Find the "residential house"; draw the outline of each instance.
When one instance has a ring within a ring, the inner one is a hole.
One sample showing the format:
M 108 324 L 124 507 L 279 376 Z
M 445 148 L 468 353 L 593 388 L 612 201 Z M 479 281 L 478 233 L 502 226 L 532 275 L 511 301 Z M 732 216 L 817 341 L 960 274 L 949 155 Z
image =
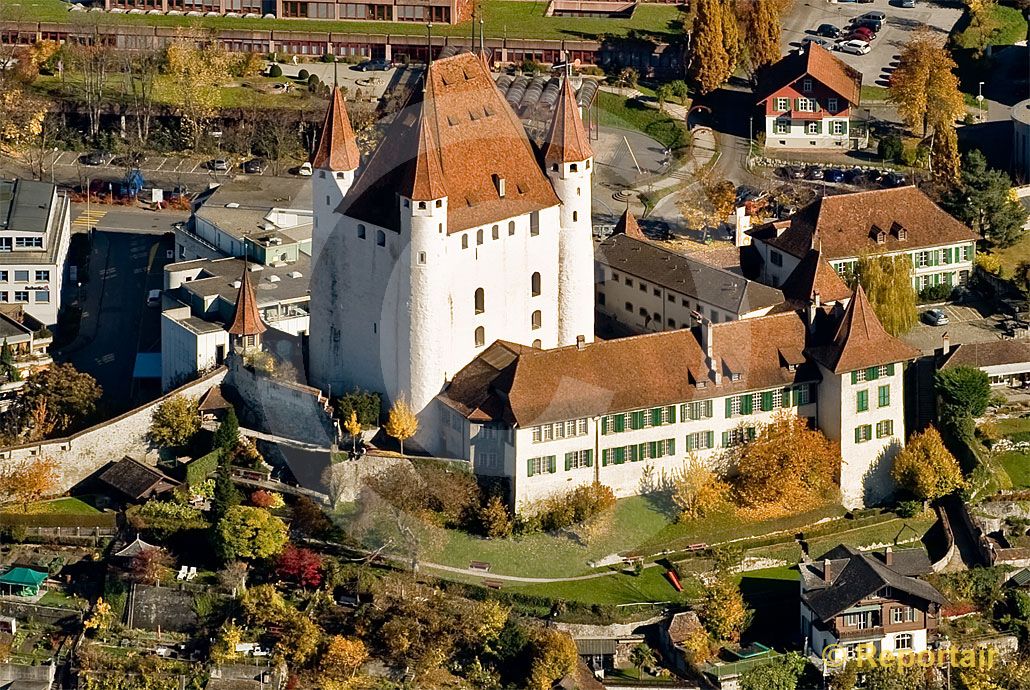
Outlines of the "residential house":
M 925 651 L 935 642 L 940 618 L 940 607 L 947 602 L 939 591 L 918 577 L 932 572 L 929 560 L 923 549 L 892 550 L 889 546 L 884 552 L 862 552 L 840 545 L 816 560 L 800 563 L 801 613 L 801 630 L 813 653 L 818 656 L 830 645 L 836 645 L 836 659 L 854 658 L 860 645 L 872 644 L 877 651 Z
M 760 74 L 756 102 L 764 117 L 765 144 L 767 148 L 850 148 L 853 115 L 860 103 L 862 74 L 818 45 L 810 44 L 787 55 Z
M 1030 340 L 1022 339 L 1010 339 L 968 343 L 956 345 L 943 353 L 940 365 L 940 369 L 950 369 L 961 366 L 967 366 L 980 369 L 987 374 L 992 386 L 1000 387 L 1023 388 L 1030 382 Z
M 752 438 L 782 410 L 801 416 L 840 444 L 843 454 L 841 479 L 844 502 L 851 507 L 884 498 L 893 488 L 888 471 L 891 457 L 903 444 L 903 366 L 918 353 L 885 332 L 873 312 L 861 287 L 847 303 L 821 304 L 817 296 L 807 309 L 715 324 L 706 319 L 697 327 L 544 350 L 498 340 L 456 375 L 438 399 L 443 427 L 436 453 L 470 459 L 476 474 L 505 479 L 517 510 L 530 506 L 538 499 L 594 480 L 610 486 L 617 496 L 635 495 L 680 468 L 690 453 L 714 464 L 725 449 Z
M 17 399 L 25 385 L 28 377 L 33 373 L 49 367 L 53 360 L 47 351 L 53 339 L 51 332 L 18 305 L 5 305 L 0 311 L 0 342 L 10 348 L 13 360 L 13 367 L 10 371 L 7 366 L 0 365 L 0 411 L 7 409 L 13 401 Z
M 170 491 L 180 483 L 169 477 L 156 468 L 133 458 L 126 456 L 103 471 L 98 477 L 100 481 L 116 491 L 123 497 L 134 502 L 143 501 L 156 495 Z
M 752 250 L 757 256 L 761 280 L 775 286 L 781 286 L 808 253 L 814 249 L 842 276 L 853 275 L 860 257 L 870 255 L 907 256 L 912 264 L 913 283 L 917 290 L 939 285 L 965 285 L 973 269 L 977 235 L 934 203 L 927 195 L 914 186 L 820 197 L 787 219 L 760 225 L 749 232 Z
M 70 219 L 71 205 L 67 196 L 58 192 L 55 184 L 23 179 L 0 180 L 0 304 L 12 303 L 21 305 L 27 313 L 46 326 L 53 326 L 57 321 L 66 262 L 70 241 Z
M 640 333 L 691 327 L 704 318 L 716 323 L 766 315 L 783 302 L 783 295 L 779 290 L 699 260 L 672 252 L 648 241 L 640 231 L 631 213 L 627 210 L 611 236 L 598 243 L 595 248 L 596 311 L 624 330 Z

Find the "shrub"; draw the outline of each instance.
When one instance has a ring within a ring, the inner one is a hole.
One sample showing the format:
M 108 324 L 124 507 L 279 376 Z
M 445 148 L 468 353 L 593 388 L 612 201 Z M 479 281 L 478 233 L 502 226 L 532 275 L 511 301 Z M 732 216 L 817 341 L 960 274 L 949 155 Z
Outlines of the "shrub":
M 201 483 L 214 473 L 217 468 L 221 454 L 221 450 L 216 450 L 186 464 L 185 469 L 185 479 L 187 484 L 193 486 Z
M 981 253 L 977 252 L 975 262 L 976 266 L 988 273 L 994 275 L 999 275 L 1001 268 L 1001 262 L 999 258 L 993 254 Z
M 950 296 L 953 290 L 952 286 L 944 284 L 938 285 L 931 285 L 924 288 L 919 292 L 919 298 L 921 302 L 937 302 L 947 300 Z
M 273 64 L 269 69 L 269 77 L 274 78 L 278 78 L 282 77 L 282 71 L 281 67 L 277 64 Z
M 305 69 L 301 69 L 298 73 L 297 77 L 298 81 L 308 81 L 309 77 L 309 72 Z
M 358 420 L 364 428 L 371 428 L 379 425 L 379 421 L 382 403 L 380 393 L 356 389 L 342 396 L 336 401 L 337 414 L 339 418 L 346 419 L 350 417 L 350 413 L 353 409 L 357 414 Z
M 332 63 L 336 62 L 336 56 L 330 53 L 326 53 L 322 55 L 321 60 L 324 63 Z
M 904 151 L 903 142 L 899 136 L 895 135 L 888 135 L 879 140 L 877 148 L 877 153 L 879 157 L 886 161 L 899 161 Z
M 559 492 L 540 502 L 538 511 L 531 517 L 522 519 L 520 523 L 522 531 L 532 531 L 539 529 L 546 531 L 556 531 L 584 521 L 615 506 L 615 496 L 609 486 L 596 483 L 577 487 L 567 492 Z
M 917 500 L 904 500 L 898 502 L 895 511 L 899 517 L 906 518 L 912 518 L 921 513 L 923 509 L 922 502 Z
M 317 86 L 320 82 L 319 76 L 315 74 L 311 74 L 307 77 L 307 81 L 309 88 Z

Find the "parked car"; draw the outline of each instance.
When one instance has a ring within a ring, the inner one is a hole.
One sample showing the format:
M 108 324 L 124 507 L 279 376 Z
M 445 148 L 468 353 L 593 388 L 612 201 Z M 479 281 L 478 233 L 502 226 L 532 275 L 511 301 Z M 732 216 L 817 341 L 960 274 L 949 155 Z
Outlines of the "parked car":
M 843 33 L 841 29 L 832 24 L 821 24 L 816 30 L 816 35 L 835 39 L 841 37 Z
M 876 37 L 876 33 L 865 27 L 859 27 L 850 34 L 848 38 L 851 39 L 863 40 L 870 44 Z
M 812 180 L 824 180 L 824 173 L 823 169 L 817 166 L 811 166 L 806 170 L 806 175 L 807 179 Z
M 248 174 L 261 174 L 265 168 L 265 161 L 260 158 L 257 158 L 246 161 L 243 165 L 244 172 Z
M 887 15 L 881 11 L 870 11 L 858 17 L 856 21 L 868 20 L 872 20 L 880 23 L 881 25 L 887 21 Z
M 801 41 L 802 47 L 812 44 L 818 45 L 823 48 L 831 51 L 835 49 L 835 46 L 833 42 L 827 39 L 816 36 L 805 36 Z
M 142 153 L 136 152 L 129 154 L 116 157 L 111 160 L 111 165 L 122 167 L 140 167 L 146 160 L 146 156 Z
M 862 184 L 864 177 L 864 172 L 861 168 L 855 167 L 844 172 L 844 181 L 850 184 Z
M 915 0 L 900 0 L 899 6 L 902 8 L 915 8 L 916 4 Z
M 155 307 L 159 305 L 161 300 L 161 290 L 157 289 L 153 289 L 148 292 L 147 301 L 146 303 L 148 307 Z
M 890 172 L 882 178 L 882 183 L 888 187 L 898 187 L 906 185 L 908 183 L 905 175 L 897 172 Z
M 860 19 L 852 22 L 852 29 L 863 28 L 867 28 L 874 32 L 879 32 L 882 28 L 883 23 L 873 19 Z
M 370 71 L 385 71 L 391 69 L 391 62 L 385 59 L 371 59 L 358 64 L 355 69 L 365 72 Z
M 805 172 L 802 168 L 795 166 L 787 166 L 783 168 L 783 176 L 788 179 L 804 179 Z
M 869 53 L 871 49 L 869 43 L 863 40 L 846 40 L 838 44 L 838 51 L 856 55 L 865 55 Z
M 828 182 L 837 183 L 845 182 L 845 175 L 842 170 L 834 168 L 824 170 L 824 180 Z
M 935 326 L 941 326 L 948 325 L 950 321 L 947 315 L 942 309 L 930 309 L 923 313 L 923 320 L 930 325 Z
M 312 176 L 313 172 L 312 166 L 310 162 L 304 162 L 298 169 L 297 174 L 304 177 L 308 177 Z
M 214 171 L 228 171 L 229 166 L 227 160 L 219 158 L 220 159 L 214 159 L 209 162 L 209 168 Z
M 83 156 L 82 160 L 86 165 L 96 166 L 103 165 L 111 161 L 113 156 L 110 152 L 102 151 L 94 151 Z

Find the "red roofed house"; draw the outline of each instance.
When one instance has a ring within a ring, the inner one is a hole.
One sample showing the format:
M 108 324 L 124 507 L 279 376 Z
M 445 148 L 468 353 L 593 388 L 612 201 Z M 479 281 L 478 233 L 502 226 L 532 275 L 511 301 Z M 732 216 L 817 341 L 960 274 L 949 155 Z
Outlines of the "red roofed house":
M 850 148 L 851 122 L 852 111 L 860 104 L 862 74 L 820 47 L 811 43 L 807 48 L 790 54 L 771 66 L 761 75 L 756 104 L 761 108 L 765 119 L 765 146 L 772 148 Z

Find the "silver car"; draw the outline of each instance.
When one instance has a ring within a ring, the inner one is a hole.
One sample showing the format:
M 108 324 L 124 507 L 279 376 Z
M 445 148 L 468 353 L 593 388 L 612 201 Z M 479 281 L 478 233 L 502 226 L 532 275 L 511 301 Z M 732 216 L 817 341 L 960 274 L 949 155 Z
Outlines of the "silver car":
M 923 313 L 923 318 L 929 325 L 936 326 L 941 326 L 948 325 L 950 321 L 946 313 L 940 309 L 930 309 Z

